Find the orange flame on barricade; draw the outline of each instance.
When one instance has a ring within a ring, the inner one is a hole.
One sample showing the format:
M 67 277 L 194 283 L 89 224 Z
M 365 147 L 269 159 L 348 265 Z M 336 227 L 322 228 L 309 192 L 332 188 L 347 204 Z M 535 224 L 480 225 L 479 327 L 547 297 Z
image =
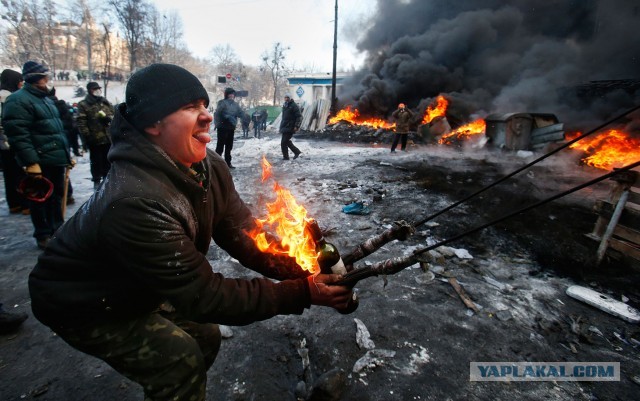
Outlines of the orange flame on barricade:
M 341 121 L 346 121 L 352 124 L 357 125 L 369 126 L 376 129 L 381 128 L 387 129 L 391 129 L 395 128 L 395 123 L 390 123 L 382 119 L 376 118 L 367 118 L 360 115 L 358 109 L 351 109 L 351 106 L 347 106 L 338 112 L 335 117 L 329 118 L 329 124 L 333 124 L 337 123 Z
M 612 129 L 592 138 L 587 137 L 571 145 L 570 148 L 584 151 L 588 155 L 582 159 L 582 163 L 604 170 L 611 170 L 615 167 L 622 167 L 640 160 L 640 139 L 632 137 L 628 134 L 620 130 Z M 575 134 L 568 134 L 567 138 L 571 137 L 575 138 L 582 134 L 579 133 Z
M 426 109 L 422 120 L 422 124 L 427 124 L 431 122 L 435 117 L 445 116 L 446 111 L 449 103 L 442 95 L 439 95 L 436 100 L 436 106 L 431 105 Z
M 472 122 L 462 126 L 454 130 L 449 133 L 442 136 L 438 141 L 439 144 L 451 144 L 454 135 L 456 139 L 465 139 L 465 138 L 485 133 L 486 129 L 486 123 L 484 119 L 479 119 Z
M 247 233 L 254 241 L 259 249 L 263 252 L 280 255 L 287 255 L 295 258 L 297 263 L 305 270 L 314 273 L 319 272 L 315 242 L 306 228 L 307 216 L 307 211 L 303 206 L 298 204 L 292 193 L 274 181 L 274 190 L 276 197 L 274 202 L 266 204 L 267 217 L 255 219 L 256 227 Z M 262 162 L 262 182 L 271 177 L 271 165 L 264 156 Z M 267 239 L 267 232 L 273 233 L 280 241 Z

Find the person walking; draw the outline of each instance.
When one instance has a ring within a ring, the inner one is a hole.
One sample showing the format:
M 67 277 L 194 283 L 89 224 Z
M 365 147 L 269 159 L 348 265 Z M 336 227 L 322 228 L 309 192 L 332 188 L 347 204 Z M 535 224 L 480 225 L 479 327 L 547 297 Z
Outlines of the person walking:
M 114 109 L 110 102 L 102 96 L 102 91 L 100 85 L 96 82 L 92 81 L 87 84 L 87 94 L 84 99 L 78 105 L 77 125 L 80 133 L 89 151 L 90 163 L 90 167 L 94 189 L 98 188 L 102 180 L 106 177 L 110 167 L 110 163 L 107 157 L 111 144 L 111 140 L 109 132 L 109 126 L 114 114 Z
M 392 113 L 392 117 L 396 120 L 396 125 L 393 142 L 391 148 L 391 153 L 395 152 L 395 150 L 399 142 L 401 142 L 401 150 L 406 151 L 407 140 L 410 127 L 411 121 L 414 115 L 409 109 L 407 109 L 404 103 L 400 103 L 397 110 Z
M 217 131 L 217 142 L 215 151 L 220 155 L 224 154 L 224 159 L 231 170 L 235 168 L 231 162 L 232 160 L 231 151 L 233 147 L 234 133 L 237 124 L 237 120 L 244 114 L 239 106 L 235 101 L 235 90 L 232 88 L 226 88 L 224 92 L 224 98 L 218 102 L 214 115 L 215 126 Z
M 17 163 L 14 152 L 11 148 L 8 140 L 0 121 L 0 155 L 2 163 L 2 168 L 5 187 L 6 200 L 11 214 L 21 213 L 26 215 L 29 214 L 29 208 L 27 200 L 19 193 L 18 188 L 19 183 L 26 176 L 23 170 Z M 3 106 L 8 96 L 17 91 L 23 86 L 23 79 L 21 73 L 10 69 L 4 69 L 0 75 L 0 119 L 2 115 Z
M 24 64 L 22 72 L 25 83 L 22 88 L 8 97 L 3 107 L 2 123 L 11 147 L 15 153 L 18 164 L 25 169 L 26 174 L 35 178 L 44 177 L 52 184 L 53 190 L 50 196 L 28 202 L 34 227 L 34 236 L 39 248 L 44 249 L 55 232 L 63 224 L 62 199 L 64 191 L 66 169 L 72 165 L 66 134 L 56 106 L 49 97 L 49 81 L 48 68 L 34 61 L 29 61 Z
M 301 314 L 313 304 L 345 311 L 353 293 L 348 287 L 329 284 L 339 279 L 340 275 L 326 274 L 309 275 L 289 256 L 263 253 L 247 233 L 257 224 L 250 210 L 236 190 L 229 170 L 220 156 L 207 148 L 212 117 L 207 108 L 209 101 L 207 92 L 195 75 L 177 65 L 153 64 L 134 73 L 127 83 L 124 102 L 118 106 L 112 126 L 113 146 L 110 155 L 112 166 L 102 187 L 57 233 L 29 276 L 32 314 L 72 347 L 103 360 L 117 371 L 142 386 L 146 400 L 205 400 L 207 372 L 214 362 L 221 345 L 221 336 L 218 324 L 245 325 L 280 315 Z M 269 278 L 228 279 L 216 272 L 207 256 L 211 240 L 244 266 Z
M 282 115 L 280 127 L 280 132 L 282 136 L 281 141 L 281 148 L 284 160 L 289 160 L 289 148 L 294 154 L 293 159 L 297 159 L 302 152 L 292 143 L 292 137 L 299 128 L 301 123 L 301 113 L 296 103 L 291 99 L 290 95 L 285 95 L 282 110 Z

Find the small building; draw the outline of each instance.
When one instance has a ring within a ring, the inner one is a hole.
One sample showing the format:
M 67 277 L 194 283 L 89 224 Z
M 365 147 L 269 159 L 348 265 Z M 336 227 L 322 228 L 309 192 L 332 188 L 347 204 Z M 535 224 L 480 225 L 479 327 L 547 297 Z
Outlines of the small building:
M 322 99 L 326 100 L 330 102 L 331 98 L 332 78 L 332 73 L 294 73 L 287 78 L 289 85 L 289 92 L 293 99 L 299 104 L 312 104 L 316 101 Z M 336 73 L 336 95 L 339 99 L 344 80 L 350 76 L 346 73 Z

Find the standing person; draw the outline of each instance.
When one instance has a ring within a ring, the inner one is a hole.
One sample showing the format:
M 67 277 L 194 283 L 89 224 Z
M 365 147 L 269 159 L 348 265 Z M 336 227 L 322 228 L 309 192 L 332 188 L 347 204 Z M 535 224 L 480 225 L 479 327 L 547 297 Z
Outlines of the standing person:
M 245 138 L 245 139 L 249 137 L 249 126 L 251 122 L 251 117 L 248 113 L 244 112 L 241 119 L 241 123 L 243 132 L 243 138 Z
M 262 131 L 266 131 L 267 126 L 268 114 L 266 108 L 261 110 L 261 117 L 260 115 L 261 121 L 261 127 Z
M 253 123 L 254 133 L 254 137 L 256 138 L 260 138 L 261 129 L 262 125 L 261 115 L 262 115 L 260 110 L 256 109 L 253 113 L 251 117 L 252 123 Z
M 235 90 L 232 88 L 226 88 L 224 92 L 224 98 L 217 103 L 217 107 L 215 111 L 214 118 L 217 134 L 216 154 L 222 155 L 224 151 L 224 159 L 231 170 L 235 168 L 231 162 L 232 158 L 231 151 L 233 147 L 234 133 L 237 123 L 237 119 L 242 117 L 243 113 L 239 106 L 235 101 Z
M 294 155 L 293 159 L 297 159 L 302 152 L 292 143 L 292 138 L 295 132 L 299 129 L 301 122 L 301 113 L 296 103 L 291 98 L 289 95 L 285 95 L 282 111 L 282 115 L 280 127 L 280 132 L 282 136 L 281 141 L 281 148 L 284 160 L 289 160 L 289 155 L 288 151 L 290 148 Z
M 10 213 L 14 214 L 16 213 L 29 214 L 29 209 L 27 200 L 18 192 L 18 184 L 24 178 L 25 174 L 23 170 L 18 164 L 15 157 L 15 153 L 11 148 L 7 137 L 0 123 L 0 156 L 2 161 L 6 198 Z M 21 73 L 10 69 L 4 69 L 0 75 L 0 117 L 1 119 L 3 106 L 8 96 L 17 91 L 23 86 L 23 79 Z
M 71 166 L 69 147 L 63 125 L 56 107 L 49 97 L 49 81 L 48 68 L 34 61 L 29 61 L 24 64 L 22 73 L 25 83 L 21 89 L 9 96 L 4 105 L 2 123 L 19 165 L 23 167 L 28 175 L 36 177 L 44 177 L 52 183 L 53 189 L 52 195 L 42 201 L 30 201 L 29 204 L 36 242 L 39 248 L 44 249 L 54 233 L 63 224 L 62 207 L 62 198 L 64 190 L 66 168 Z
M 153 64 L 134 73 L 127 84 L 124 103 L 118 106 L 112 127 L 113 145 L 110 155 L 112 166 L 99 194 L 94 194 L 57 234 L 30 274 L 29 287 L 34 315 L 73 347 L 103 360 L 123 375 L 143 386 L 146 400 L 205 400 L 207 371 L 216 358 L 221 342 L 218 324 L 244 325 L 278 315 L 301 314 L 312 305 L 322 305 L 343 311 L 353 293 L 344 286 L 328 286 L 340 276 L 322 274 L 310 276 L 288 256 L 262 253 L 246 232 L 255 226 L 255 220 L 235 189 L 231 174 L 221 157 L 207 148 L 212 117 L 207 108 L 209 98 L 199 79 L 183 68 L 167 64 Z M 264 278 L 231 279 L 214 272 L 206 255 L 212 240 L 242 264 L 280 282 Z
M 396 120 L 396 125 L 393 142 L 391 148 L 391 152 L 395 152 L 395 150 L 400 140 L 401 142 L 401 150 L 406 152 L 406 147 L 408 135 L 410 128 L 410 124 L 412 119 L 414 115 L 410 110 L 406 108 L 404 103 L 400 103 L 397 110 L 392 113 L 392 117 Z
M 100 85 L 96 82 L 92 81 L 87 84 L 87 95 L 78 105 L 77 125 L 80 133 L 83 138 L 85 143 L 89 150 L 90 162 L 90 167 L 94 189 L 98 188 L 102 180 L 106 177 L 110 167 L 110 163 L 107 157 L 111 144 L 109 132 L 109 126 L 114 115 L 114 111 L 113 107 L 108 100 L 103 97 Z

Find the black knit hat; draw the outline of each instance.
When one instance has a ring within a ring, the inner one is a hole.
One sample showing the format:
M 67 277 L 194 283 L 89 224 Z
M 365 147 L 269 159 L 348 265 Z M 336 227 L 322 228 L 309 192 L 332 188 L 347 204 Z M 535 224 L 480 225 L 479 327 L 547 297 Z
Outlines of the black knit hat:
M 34 61 L 27 61 L 23 66 L 22 71 L 22 75 L 26 83 L 34 83 L 46 76 L 49 69 L 46 67 Z
M 143 129 L 151 126 L 164 117 L 176 111 L 181 107 L 199 99 L 204 99 L 207 107 L 209 103 L 209 98 L 207 92 L 197 77 L 185 69 L 176 65 L 166 64 L 153 64 L 135 72 L 129 80 L 126 89 L 125 97 L 127 119 L 139 129 Z
M 224 97 L 226 98 L 231 94 L 235 94 L 236 92 L 233 88 L 229 87 L 227 87 L 224 92 Z
M 10 69 L 4 69 L 0 75 L 0 89 L 7 90 L 12 93 L 18 90 L 18 84 L 23 81 L 22 75 L 20 72 Z
M 88 83 L 86 87 L 89 92 L 95 89 L 101 89 L 101 88 L 98 82 L 92 81 Z

